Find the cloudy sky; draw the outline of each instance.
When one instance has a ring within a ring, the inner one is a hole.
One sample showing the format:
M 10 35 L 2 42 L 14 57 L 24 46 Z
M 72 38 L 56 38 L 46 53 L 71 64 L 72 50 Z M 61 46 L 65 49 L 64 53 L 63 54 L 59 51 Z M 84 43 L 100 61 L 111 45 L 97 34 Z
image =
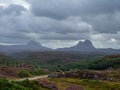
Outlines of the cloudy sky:
M 88 39 L 92 41 L 95 46 L 95 47 L 102 48 L 120 48 L 120 0 L 0 0 L 0 44 L 5 44 L 9 45 L 14 44 L 24 44 L 31 40 L 39 41 L 42 45 L 53 48 L 66 47 L 72 46 L 78 43 L 79 41 Z

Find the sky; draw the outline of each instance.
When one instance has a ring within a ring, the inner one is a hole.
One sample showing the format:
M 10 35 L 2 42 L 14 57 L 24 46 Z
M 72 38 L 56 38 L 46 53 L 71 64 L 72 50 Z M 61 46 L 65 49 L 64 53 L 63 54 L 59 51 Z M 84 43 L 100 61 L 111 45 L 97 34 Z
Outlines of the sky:
M 91 40 L 94 46 L 98 48 L 120 48 L 120 0 L 0 0 L 0 44 L 3 45 L 24 44 L 30 41 L 30 40 L 34 40 L 38 42 L 47 47 L 54 48 L 68 47 L 76 45 L 79 41 L 85 40 L 87 39 Z

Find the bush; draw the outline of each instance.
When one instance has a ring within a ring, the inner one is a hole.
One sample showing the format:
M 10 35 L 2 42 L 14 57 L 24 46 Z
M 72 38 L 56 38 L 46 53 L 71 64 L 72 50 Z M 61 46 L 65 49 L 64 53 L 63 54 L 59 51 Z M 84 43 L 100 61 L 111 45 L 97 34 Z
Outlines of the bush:
M 22 78 L 27 77 L 29 77 L 31 75 L 29 71 L 23 70 L 20 72 L 19 72 L 18 76 Z
M 13 82 L 9 82 L 8 80 L 1 78 L 0 79 L 0 90 L 30 90 L 28 89 L 23 86 L 12 81 Z
M 0 90 L 50 90 L 44 87 L 39 84 L 39 81 L 32 81 L 26 80 L 18 82 L 10 81 L 3 78 L 0 78 Z
M 33 75 L 41 75 L 45 74 L 41 71 L 43 70 L 36 70 L 29 72 Z

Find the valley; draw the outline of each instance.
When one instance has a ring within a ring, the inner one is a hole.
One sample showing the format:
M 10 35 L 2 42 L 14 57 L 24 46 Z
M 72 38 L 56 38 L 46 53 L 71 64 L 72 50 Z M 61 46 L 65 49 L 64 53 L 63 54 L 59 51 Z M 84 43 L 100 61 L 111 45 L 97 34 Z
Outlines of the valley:
M 23 90 L 30 90 L 31 86 L 31 90 L 34 90 L 35 87 L 30 84 L 32 83 L 36 84 L 38 85 L 36 90 L 75 90 L 73 89 L 80 90 L 90 90 L 88 89 L 97 90 L 98 87 L 99 89 L 100 90 L 110 90 L 114 89 L 115 90 L 119 90 L 120 80 L 120 56 L 119 54 L 115 55 L 109 55 L 105 56 L 101 54 L 98 54 L 94 56 L 94 54 L 81 54 L 61 52 L 32 52 L 23 54 L 19 53 L 15 54 L 12 56 L 16 55 L 16 57 L 1 54 L 0 57 L 0 75 L 1 79 L 0 81 L 0 85 L 5 85 L 6 88 L 14 88 L 15 90 L 19 90 L 23 87 Z M 20 87 L 14 86 L 16 87 L 12 86 L 13 85 L 14 84 L 20 85 Z M 8 86 L 7 87 L 7 83 L 12 84 L 11 86 Z M 29 83 L 29 87 L 25 86 L 28 82 Z M 37 84 L 37 83 L 41 82 L 41 85 Z M 11 81 L 6 81 L 6 79 L 10 80 Z M 22 85 L 21 82 L 25 82 Z M 97 82 L 99 84 L 96 86 Z M 13 83 L 9 82 L 12 81 Z M 0 87 L 3 88 L 3 86 Z M 2 83 L 5 82 L 4 84 Z
M 120 90 L 120 0 L 0 0 L 0 90 Z
M 116 54 L 119 53 L 115 50 L 107 51 L 107 49 L 103 51 L 97 49 L 93 46 L 91 42 L 87 40 L 88 41 L 82 42 L 81 42 L 75 46 L 68 50 L 69 49 L 62 49 L 52 50 L 50 49 L 46 51 L 47 50 L 40 50 L 36 51 L 37 47 L 41 47 L 40 44 L 36 43 L 32 41 L 28 43 L 26 47 L 30 47 L 25 49 L 21 49 L 22 51 L 9 52 L 9 53 L 5 51 L 5 52 L 0 54 L 0 89 L 3 90 L 22 90 L 73 90 L 119 90 L 120 88 L 120 54 Z M 23 48 L 21 45 L 19 48 Z M 26 51 L 27 49 L 31 51 Z M 114 53 L 112 51 L 117 52 L 113 54 Z

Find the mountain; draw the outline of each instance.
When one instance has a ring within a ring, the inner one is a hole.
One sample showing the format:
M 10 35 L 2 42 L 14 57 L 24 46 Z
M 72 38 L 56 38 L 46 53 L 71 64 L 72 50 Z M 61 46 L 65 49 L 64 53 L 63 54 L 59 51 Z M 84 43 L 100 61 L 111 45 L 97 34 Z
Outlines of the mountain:
M 91 41 L 89 40 L 85 40 L 84 42 L 80 41 L 77 45 L 67 48 L 61 48 L 54 50 L 43 46 L 39 43 L 35 41 L 32 40 L 27 43 L 28 44 L 22 45 L 0 45 L 0 53 L 6 53 L 4 54 L 8 53 L 9 55 L 9 53 L 24 52 L 36 52 L 51 51 L 58 51 L 67 52 L 65 51 L 69 52 L 73 51 L 75 52 L 79 52 L 90 53 L 92 53 L 90 52 L 99 54 L 103 53 L 102 54 L 104 53 L 105 55 L 109 54 L 107 55 L 112 54 L 118 54 L 120 53 L 120 49 L 105 48 L 95 48 Z
M 76 45 L 72 47 L 68 48 L 62 48 L 56 50 L 65 51 L 93 51 L 97 49 L 95 48 L 90 40 L 84 40 L 86 41 L 82 42 L 81 41 Z
M 120 49 L 104 48 L 95 48 L 91 41 L 89 40 L 84 40 L 86 41 L 82 42 L 81 41 L 76 45 L 72 47 L 66 48 L 60 48 L 56 50 L 59 51 L 72 52 L 70 51 L 75 52 L 76 52 L 79 53 L 77 52 L 84 53 L 82 52 L 87 53 L 91 53 L 102 54 L 107 55 L 116 54 L 120 54 Z
M 95 48 L 90 40 L 87 40 L 83 42 L 79 42 L 76 46 L 71 47 L 71 49 L 77 50 L 81 50 L 81 51 L 85 50 L 89 51 L 90 50 L 95 50 L 97 48 Z
M 36 46 L 34 47 L 39 46 L 43 46 L 41 44 L 35 41 L 32 40 L 28 42 L 27 45 L 28 46 Z
M 29 42 L 25 45 L 9 45 L 11 46 L 5 45 L 0 45 L 0 52 L 7 53 L 21 52 L 26 51 L 48 51 L 52 49 L 45 47 L 44 47 L 40 44 L 38 42 L 30 40 L 32 41 Z

